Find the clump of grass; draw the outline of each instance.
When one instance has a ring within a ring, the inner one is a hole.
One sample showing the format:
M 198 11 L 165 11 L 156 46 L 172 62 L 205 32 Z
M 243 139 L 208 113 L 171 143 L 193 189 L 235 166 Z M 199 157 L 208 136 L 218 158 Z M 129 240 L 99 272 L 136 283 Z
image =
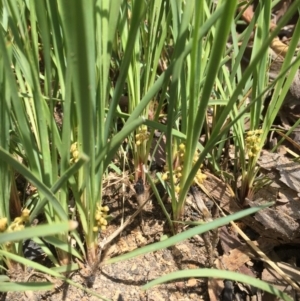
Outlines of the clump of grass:
M 252 21 L 238 39 L 236 31 L 238 1 L 113 1 L 106 0 L 93 2 L 80 1 L 71 7 L 67 1 L 3 1 L 0 5 L 2 15 L 0 41 L 0 84 L 1 88 L 0 117 L 1 128 L 0 141 L 0 227 L 8 231 L 9 227 L 26 229 L 10 233 L 2 232 L 3 241 L 16 241 L 16 232 L 24 233 L 38 242 L 55 266 L 63 265 L 72 266 L 73 256 L 92 265 L 99 261 L 99 232 L 107 228 L 108 208 L 103 204 L 102 193 L 106 171 L 126 138 L 132 149 L 136 180 L 148 180 L 169 221 L 172 231 L 177 232 L 174 223 L 182 219 L 186 197 L 190 186 L 195 182 L 199 185 L 205 180 L 204 164 L 217 174 L 225 174 L 221 163 L 224 147 L 232 137 L 237 157 L 234 168 L 237 176 L 241 175 L 241 187 L 237 187 L 238 179 L 231 181 L 241 202 L 253 191 L 257 169 L 256 162 L 273 122 L 300 62 L 299 55 L 288 72 L 300 33 L 299 21 L 277 81 L 269 85 L 267 76 L 268 48 L 272 40 L 296 10 L 299 0 L 295 2 L 270 35 L 268 23 L 271 15 L 272 1 L 260 2 Z M 166 176 L 157 174 L 171 199 L 173 220 L 168 214 L 151 178 L 145 174 L 155 129 L 166 137 Z M 38 191 L 38 202 L 32 202 L 15 223 L 11 221 L 8 202 L 13 178 L 10 169 L 20 172 Z M 241 62 L 246 46 L 256 26 L 252 55 L 248 67 L 242 72 Z M 16 243 L 13 249 L 1 250 L 1 255 L 9 261 L 28 262 L 18 257 L 20 244 Z M 260 209 L 254 208 L 197 230 L 198 234 Z M 31 232 L 25 227 L 41 212 L 49 225 Z M 264 121 L 261 118 L 266 93 L 276 85 Z M 161 249 L 180 239 L 185 239 L 197 233 L 191 231 L 159 245 Z M 69 217 L 80 223 L 79 231 L 69 227 L 59 228 Z M 120 98 L 128 93 L 128 114 L 119 110 Z M 55 108 L 59 104 L 64 112 L 60 125 L 55 118 Z M 58 259 L 40 239 L 46 234 L 45 240 L 56 248 Z M 167 123 L 161 125 L 159 115 L 165 104 Z M 250 133 L 245 137 L 245 116 L 250 117 Z M 72 238 L 77 242 L 77 250 L 70 249 L 68 241 Z M 12 152 L 22 156 L 23 165 L 13 157 Z M 147 247 L 127 256 L 134 256 L 148 251 Z M 115 124 L 121 117 L 122 126 L 117 133 Z M 70 198 L 74 199 L 74 208 L 69 208 Z M 46 269 L 41 269 L 58 277 L 63 277 Z M 228 35 L 232 36 L 232 45 L 228 45 Z M 245 100 L 251 93 L 251 101 L 248 105 Z M 200 134 L 205 136 L 204 141 L 199 141 Z M 208 108 L 212 114 L 208 118 Z M 154 101 L 157 107 L 151 108 Z

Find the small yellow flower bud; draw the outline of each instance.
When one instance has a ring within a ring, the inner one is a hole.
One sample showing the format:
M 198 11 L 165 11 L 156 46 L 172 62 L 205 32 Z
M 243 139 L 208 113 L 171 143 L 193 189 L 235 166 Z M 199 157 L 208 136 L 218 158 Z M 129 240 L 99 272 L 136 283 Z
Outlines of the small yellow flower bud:
M 7 224 L 7 218 L 1 218 L 0 221 L 0 232 L 4 232 L 6 230 Z
M 11 232 L 15 231 L 15 230 L 17 226 L 17 224 L 15 223 L 13 223 L 8 227 L 7 232 Z
M 166 173 L 165 172 L 162 176 L 162 180 L 166 181 L 168 178 L 168 174 Z
M 22 212 L 21 216 L 26 217 L 28 217 L 30 213 L 30 209 L 29 211 L 26 207 Z
M 23 223 L 23 219 L 21 217 L 17 217 L 15 218 L 13 223 L 18 224 Z
M 178 185 L 176 186 L 175 187 L 175 192 L 178 194 L 180 191 L 180 186 Z
M 103 208 L 102 206 L 102 211 L 107 212 L 109 211 L 109 207 L 108 206 L 104 206 Z
M 72 155 L 74 159 L 78 159 L 79 157 L 79 152 L 80 151 L 76 150 L 72 152 Z
M 15 231 L 23 230 L 25 228 L 23 224 L 19 225 L 15 228 Z
M 202 184 L 207 177 L 205 174 L 204 174 L 199 170 L 196 175 L 196 178 L 200 185 L 201 184 Z
M 185 146 L 182 142 L 179 146 L 179 149 L 183 151 L 184 149 L 185 151 Z
M 76 142 L 72 144 L 70 148 L 70 152 L 72 153 L 76 150 L 78 149 L 77 144 L 77 142 Z

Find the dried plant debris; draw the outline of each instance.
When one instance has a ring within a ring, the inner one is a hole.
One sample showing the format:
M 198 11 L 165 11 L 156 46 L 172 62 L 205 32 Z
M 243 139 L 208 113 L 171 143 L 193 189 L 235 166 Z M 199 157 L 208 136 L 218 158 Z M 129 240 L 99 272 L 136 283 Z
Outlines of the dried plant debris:
M 273 153 L 267 152 L 269 151 L 264 151 L 258 161 L 259 166 L 266 170 L 271 171 L 279 171 L 280 175 L 280 181 L 285 184 L 290 188 L 300 194 L 300 163 L 292 161 L 286 157 L 279 154 Z
M 300 201 L 297 192 L 290 191 L 285 199 L 288 199 L 288 203 L 282 204 L 276 203 L 279 191 L 282 199 L 285 192 L 286 194 L 286 190 L 270 186 L 261 188 L 254 196 L 252 200 L 248 200 L 248 205 L 253 206 L 260 205 L 267 202 L 274 201 L 275 205 L 271 208 L 267 208 L 258 212 L 253 216 L 249 216 L 242 219 L 245 224 L 263 237 L 276 239 L 278 244 L 294 242 L 300 242 L 300 218 L 299 205 Z M 203 185 L 208 194 L 215 199 L 220 201 L 221 208 L 228 214 L 233 214 L 243 209 L 244 205 L 239 202 L 235 197 L 233 193 L 226 184 L 212 175 L 208 175 L 207 179 L 204 181 Z M 283 183 L 281 186 L 285 186 Z

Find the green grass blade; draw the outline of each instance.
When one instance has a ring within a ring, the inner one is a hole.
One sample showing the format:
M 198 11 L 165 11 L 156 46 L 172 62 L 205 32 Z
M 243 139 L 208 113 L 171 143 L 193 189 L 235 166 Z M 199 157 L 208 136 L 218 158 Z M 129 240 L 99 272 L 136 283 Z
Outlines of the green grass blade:
M 67 273 L 78 270 L 80 268 L 78 264 L 72 263 L 72 264 L 56 267 L 51 268 L 51 270 L 52 270 L 58 273 Z
M 156 285 L 170 281 L 186 278 L 194 278 L 201 277 L 210 278 L 208 277 L 230 280 L 248 284 L 252 286 L 260 289 L 278 297 L 286 301 L 292 301 L 292 299 L 285 293 L 277 289 L 276 287 L 265 282 L 250 276 L 235 272 L 219 270 L 215 269 L 209 269 L 203 268 L 205 269 L 196 269 L 179 271 L 168 274 L 152 281 L 143 286 L 142 289 L 146 290 Z
M 22 265 L 27 266 L 44 273 L 60 279 L 64 279 L 65 277 L 57 272 L 42 265 L 33 261 L 11 253 L 1 250 L 0 251 L 0 255 L 3 256 L 4 256 L 22 264 Z
M 5 161 L 21 174 L 30 182 L 42 192 L 43 194 L 52 205 L 62 220 L 67 220 L 68 218 L 66 213 L 57 200 L 55 196 L 47 186 L 40 180 L 36 177 L 23 165 L 18 162 L 15 158 L 2 148 L 0 146 L 0 159 Z
M 105 301 L 110 301 L 110 300 L 98 294 L 93 291 L 88 289 L 69 279 L 57 272 L 56 269 L 50 269 L 42 265 L 27 259 L 21 257 L 2 250 L 0 250 L 0 256 L 5 256 L 13 260 L 22 264 L 25 266 L 31 267 L 36 270 L 40 271 L 46 274 L 46 275 L 50 275 L 56 278 L 64 280 L 65 282 L 86 292 L 101 299 Z
M 59 189 L 61 189 L 64 184 L 71 178 L 79 169 L 82 165 L 86 163 L 89 159 L 85 154 L 81 154 L 81 156 L 78 161 L 66 170 L 57 181 L 56 181 L 51 189 L 51 191 L 53 194 L 57 193 Z M 30 217 L 30 221 L 32 221 L 36 216 L 36 215 L 40 213 L 42 209 L 48 201 L 48 198 L 46 194 L 46 197 L 39 202 L 31 213 Z
M 19 282 L 9 282 L 1 283 L 0 281 L 0 292 L 4 292 L 31 291 L 37 291 L 50 290 L 54 289 L 54 284 L 47 282 L 23 282 L 25 283 Z
M 7 151 L 9 151 L 10 143 L 10 113 L 11 107 L 9 87 L 8 83 L 5 79 L 5 75 L 4 64 L 3 59 L 0 58 L 0 84 L 1 88 L 0 95 L 1 100 L 0 103 L 0 126 L 1 130 L 0 137 L 0 146 Z M 5 160 L 0 162 L 0 180 L 1 184 L 0 191 L 0 218 L 8 217 L 8 221 L 10 221 L 9 208 L 9 202 L 7 201 L 10 197 L 11 183 L 11 173 L 9 169 L 9 166 Z
M 82 257 L 76 249 L 71 246 L 70 242 L 67 242 L 67 243 L 58 239 L 57 238 L 52 236 L 47 236 L 49 237 L 44 237 L 44 240 L 48 243 L 78 258 L 82 260 Z
M 170 64 L 166 71 L 163 72 L 152 86 L 144 96 L 140 102 L 139 106 L 135 108 L 135 109 L 131 114 L 127 121 L 128 124 L 140 116 L 147 105 L 155 96 L 159 91 L 162 87 L 165 82 L 168 81 L 173 71 L 174 66 L 175 62 L 173 60 Z M 198 39 L 199 40 L 205 36 L 205 35 L 210 29 L 217 21 L 224 12 L 225 5 L 223 3 L 211 16 L 208 20 L 206 20 L 200 29 Z M 192 47 L 192 41 L 190 41 L 185 47 L 182 53 L 182 57 L 186 57 L 191 51 Z
M 55 234 L 57 233 L 71 231 L 69 230 L 74 230 L 77 225 L 77 223 L 73 221 L 65 221 L 63 222 L 57 223 L 49 225 L 42 225 L 34 227 L 26 228 L 25 229 L 13 232 L 5 232 L 0 234 L 0 244 L 5 244 L 6 242 L 10 242 L 19 241 L 31 238 L 36 236 L 38 237 L 42 237 Z
M 264 205 L 260 206 L 253 207 L 228 216 L 216 219 L 212 222 L 195 227 L 174 236 L 166 240 L 146 246 L 123 255 L 109 259 L 103 262 L 103 264 L 110 264 L 121 261 L 130 259 L 147 253 L 156 251 L 162 249 L 164 249 L 184 240 L 194 236 L 198 234 L 201 234 L 213 229 L 220 227 L 227 224 L 231 221 L 239 219 L 248 215 L 250 215 L 269 206 L 270 206 L 274 203 L 269 203 Z

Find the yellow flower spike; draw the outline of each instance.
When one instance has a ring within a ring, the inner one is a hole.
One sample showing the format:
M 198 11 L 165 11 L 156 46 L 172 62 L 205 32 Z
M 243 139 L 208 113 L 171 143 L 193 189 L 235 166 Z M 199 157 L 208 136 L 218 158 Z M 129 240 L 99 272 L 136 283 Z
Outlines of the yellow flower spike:
M 99 228 L 103 231 L 105 231 L 107 227 L 104 225 L 103 225 Z
M 252 152 L 250 151 L 249 150 L 248 155 L 249 157 L 253 157 L 254 156 Z
M 97 221 L 101 219 L 101 215 L 98 211 L 95 216 L 95 220 Z
M 178 194 L 180 191 L 180 186 L 178 185 L 176 186 L 175 187 L 175 192 Z
M 175 175 L 179 178 L 183 177 L 182 176 L 182 173 L 179 172 Z
M 108 223 L 106 219 L 104 219 L 102 223 L 102 225 L 108 226 L 107 225 Z
M 137 139 L 136 144 L 138 147 L 141 143 L 141 141 L 139 140 L 138 141 Z
M 98 227 L 96 226 L 93 227 L 93 232 L 98 232 Z
M 247 136 L 251 136 L 255 133 L 252 131 L 248 131 L 247 134 Z

